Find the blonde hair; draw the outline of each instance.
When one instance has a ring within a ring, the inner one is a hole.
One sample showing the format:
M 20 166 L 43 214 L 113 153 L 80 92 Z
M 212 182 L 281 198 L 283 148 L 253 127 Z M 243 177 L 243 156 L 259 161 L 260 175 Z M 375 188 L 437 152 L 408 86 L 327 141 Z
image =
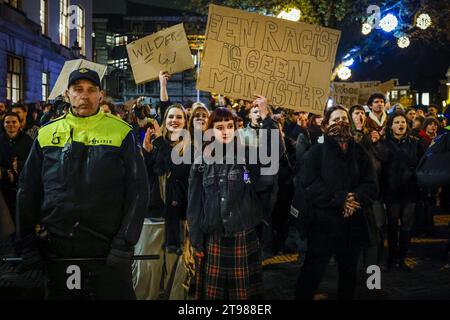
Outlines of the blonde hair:
M 181 110 L 184 118 L 184 124 L 183 129 L 187 131 L 187 127 L 188 121 L 186 109 L 180 104 L 174 104 L 170 106 L 169 106 L 165 113 L 162 123 L 161 129 L 162 133 L 162 135 L 165 139 L 169 140 L 172 146 L 173 147 L 174 147 L 181 143 L 182 145 L 180 149 L 180 155 L 183 155 L 188 147 L 190 146 L 190 136 L 188 132 L 188 134 L 183 140 L 181 136 L 179 140 L 175 142 L 171 141 L 171 136 L 170 138 L 171 133 L 167 130 L 166 123 L 169 112 L 173 109 L 177 109 Z
M 195 102 L 192 106 L 192 110 L 191 115 L 189 119 L 188 125 L 188 129 L 191 135 L 193 135 L 194 127 L 193 123 L 194 119 L 195 112 L 199 109 L 203 109 L 207 114 L 208 118 L 210 116 L 210 112 L 205 105 L 201 102 Z

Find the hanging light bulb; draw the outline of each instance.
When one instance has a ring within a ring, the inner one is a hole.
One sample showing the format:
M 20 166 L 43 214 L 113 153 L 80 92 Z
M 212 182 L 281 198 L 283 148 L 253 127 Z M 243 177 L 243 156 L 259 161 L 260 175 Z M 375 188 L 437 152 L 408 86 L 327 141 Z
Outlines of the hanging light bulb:
M 397 27 L 398 23 L 398 19 L 392 14 L 388 14 L 380 20 L 380 26 L 384 32 L 390 32 L 392 31 Z
M 410 44 L 410 40 L 408 36 L 405 35 L 398 38 L 397 43 L 400 48 L 405 48 L 409 46 Z
M 362 32 L 363 35 L 367 35 L 372 31 L 372 27 L 369 23 L 365 22 L 367 23 L 363 23 L 361 32 Z
M 428 28 L 432 23 L 431 18 L 428 14 L 424 13 L 423 13 L 419 15 L 416 20 L 416 26 L 421 29 L 424 30 Z
M 352 74 L 350 68 L 346 66 L 341 66 L 338 71 L 337 76 L 338 74 L 339 79 L 344 80 L 346 80 L 350 78 Z

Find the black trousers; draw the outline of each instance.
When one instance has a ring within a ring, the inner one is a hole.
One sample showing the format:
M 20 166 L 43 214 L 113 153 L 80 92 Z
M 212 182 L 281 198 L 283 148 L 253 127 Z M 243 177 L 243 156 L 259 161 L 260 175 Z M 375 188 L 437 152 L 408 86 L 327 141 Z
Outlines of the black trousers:
M 277 199 L 278 189 L 278 184 L 275 184 L 272 188 L 266 191 L 258 193 L 258 196 L 262 203 L 262 207 L 265 209 L 264 216 L 264 222 L 259 225 L 256 229 L 257 233 L 263 252 L 265 252 L 273 254 L 274 243 L 273 242 L 274 240 L 272 214 Z
M 285 242 L 288 237 L 290 214 L 290 209 L 292 201 L 294 194 L 294 188 L 293 184 L 286 184 L 284 185 L 279 185 L 277 200 L 273 210 L 272 217 L 273 229 L 274 233 L 273 246 L 274 253 L 277 253 L 284 248 Z
M 41 243 L 41 249 L 44 254 L 49 260 L 47 267 L 47 274 L 48 280 L 46 294 L 46 299 L 53 300 L 89 300 L 93 299 L 106 300 L 135 300 L 136 298 L 133 287 L 132 280 L 132 270 L 131 263 L 122 266 L 112 267 L 106 265 L 106 260 L 92 261 L 81 261 L 55 262 L 55 259 L 62 258 L 69 259 L 84 258 L 104 258 L 108 255 L 110 248 L 110 243 L 100 239 L 83 234 L 76 234 L 73 239 L 62 238 L 51 234 Z M 81 288 L 71 289 L 75 283 L 79 283 Z M 75 278 L 79 275 L 79 281 Z M 74 272 L 74 269 L 81 272 Z
M 397 202 L 389 202 L 386 204 L 387 208 L 388 228 L 389 263 L 391 264 L 400 261 L 400 262 L 404 260 L 408 252 L 411 241 L 411 232 L 414 224 L 415 216 L 415 203 L 407 200 L 403 201 Z M 399 219 L 400 221 L 400 227 L 399 224 Z
M 356 247 L 349 247 L 343 244 L 339 244 L 332 238 L 328 236 L 326 232 L 317 231 L 308 233 L 308 247 L 304 264 L 301 269 L 296 288 L 295 298 L 298 300 L 312 300 L 319 287 L 327 266 L 331 257 L 334 256 L 337 263 L 339 276 L 338 285 L 338 300 L 350 300 L 354 296 L 357 278 L 357 273 L 358 257 L 361 250 Z

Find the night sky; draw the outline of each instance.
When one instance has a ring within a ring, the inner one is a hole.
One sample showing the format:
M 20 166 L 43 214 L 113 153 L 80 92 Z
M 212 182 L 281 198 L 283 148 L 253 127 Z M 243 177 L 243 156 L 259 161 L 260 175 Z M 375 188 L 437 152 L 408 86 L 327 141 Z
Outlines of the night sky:
M 394 78 L 398 78 L 401 84 L 410 84 L 418 88 L 426 86 L 430 89 L 429 85 L 438 87 L 439 79 L 445 79 L 445 75 L 450 65 L 450 43 L 437 45 L 428 41 L 415 40 L 411 42 L 410 46 L 404 49 L 398 48 L 394 40 L 391 39 L 390 44 L 380 49 L 376 49 L 379 53 L 375 59 L 366 63 L 357 60 L 352 67 L 352 81 L 377 80 L 384 81 Z M 354 28 L 347 28 L 343 30 L 340 45 L 335 62 L 339 62 L 348 49 L 361 43 L 362 38 L 360 32 L 361 24 L 356 22 Z M 132 2 L 159 6 L 163 7 L 180 9 L 183 3 L 190 2 L 186 0 L 133 0 Z M 115 6 L 119 11 L 121 1 L 113 1 L 114 5 L 110 0 L 96 0 L 94 3 L 94 10 L 98 12 L 99 8 L 103 11 L 112 10 Z M 385 35 L 384 38 L 389 39 L 389 35 Z

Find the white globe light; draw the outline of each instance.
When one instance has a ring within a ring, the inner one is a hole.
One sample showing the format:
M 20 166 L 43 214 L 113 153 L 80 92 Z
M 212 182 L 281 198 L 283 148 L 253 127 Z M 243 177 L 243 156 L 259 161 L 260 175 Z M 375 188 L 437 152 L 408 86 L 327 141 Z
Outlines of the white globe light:
M 381 19 L 380 23 L 380 27 L 386 32 L 390 32 L 392 31 L 396 28 L 398 24 L 398 20 L 395 16 L 391 14 L 387 14 L 386 16 Z
M 397 43 L 400 48 L 405 48 L 409 46 L 410 44 L 410 40 L 408 36 L 400 36 L 402 37 L 398 38 Z
M 362 25 L 362 29 L 361 31 L 363 35 L 367 35 L 372 31 L 372 27 L 369 23 L 365 23 Z
M 423 30 L 427 29 L 431 24 L 432 23 L 431 18 L 428 14 L 423 13 L 419 15 L 416 20 L 416 26 Z
M 338 71 L 338 77 L 342 80 L 346 80 L 350 78 L 352 74 L 351 71 L 351 69 L 345 66 L 341 66 Z
M 301 16 L 301 12 L 299 9 L 293 8 L 295 9 L 292 9 L 288 12 L 284 11 L 280 12 L 277 17 L 283 19 L 293 21 L 299 21 Z

